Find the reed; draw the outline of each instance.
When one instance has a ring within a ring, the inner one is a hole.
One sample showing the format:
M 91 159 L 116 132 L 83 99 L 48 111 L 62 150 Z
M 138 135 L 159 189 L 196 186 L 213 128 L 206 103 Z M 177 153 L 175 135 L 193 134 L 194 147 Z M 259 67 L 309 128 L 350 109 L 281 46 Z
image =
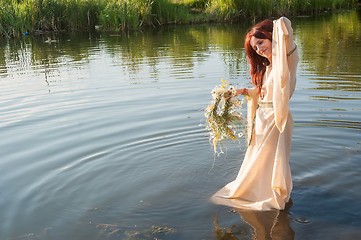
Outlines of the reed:
M 167 0 L 140 0 L 136 1 L 132 0 L 109 0 L 100 13 L 100 18 L 99 22 L 105 29 L 135 29 L 145 25 L 159 25 L 171 23 L 187 23 L 190 19 L 190 13 L 188 8 L 181 4 L 172 3 Z
M 31 20 L 26 12 L 28 11 L 27 7 L 23 5 L 13 4 L 9 1 L 9 3 L 3 4 L 0 8 L 0 30 L 2 34 L 8 37 L 12 36 L 17 35 L 17 33 L 22 31 L 30 26 L 30 22 Z
M 140 2 L 137 3 L 132 1 L 127 0 L 123 1 L 119 1 L 113 0 L 115 1 L 110 1 L 106 3 L 104 8 L 100 12 L 99 21 L 105 28 L 110 29 L 115 29 L 119 28 L 124 29 L 127 27 L 134 28 L 138 25 L 139 21 L 144 21 L 145 12 L 147 11 L 147 5 Z
M 256 18 L 272 16 L 301 14 L 305 13 L 310 14 L 327 10 L 331 10 L 339 8 L 348 8 L 356 5 L 357 1 L 355 0 L 307 0 L 309 1 L 301 0 L 260 0 L 256 1 L 252 0 L 210 0 L 207 5 L 204 11 L 214 14 L 223 19 L 240 18 Z M 202 2 L 204 0 L 198 0 Z
M 72 30 L 85 29 L 93 26 L 97 23 L 99 12 L 102 7 L 102 2 L 95 0 L 0 0 L 0 30 L 1 34 L 9 37 L 12 36 L 17 36 L 25 32 L 36 30 L 48 31 L 65 30 Z
M 189 9 L 182 4 L 177 4 L 173 3 L 168 0 L 155 0 L 153 3 L 152 11 L 152 15 L 156 18 L 157 22 L 161 23 L 187 23 L 189 22 L 191 17 Z
M 211 21 L 216 20 L 220 21 L 238 19 L 267 17 L 271 16 L 288 15 L 307 13 L 312 13 L 339 8 L 346 8 L 357 4 L 357 0 L 256 0 L 144 0 L 0 0 L 0 35 L 8 37 L 18 36 L 24 33 L 39 30 L 46 31 L 69 30 L 83 30 L 92 29 L 97 25 L 101 25 L 104 29 L 113 30 L 136 29 L 145 25 L 154 26 L 168 24 Z

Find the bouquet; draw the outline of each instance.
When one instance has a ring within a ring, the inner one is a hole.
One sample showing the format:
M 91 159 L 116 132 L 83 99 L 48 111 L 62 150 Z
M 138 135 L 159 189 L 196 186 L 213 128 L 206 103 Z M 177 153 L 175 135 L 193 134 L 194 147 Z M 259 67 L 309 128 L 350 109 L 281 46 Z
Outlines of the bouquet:
M 206 129 L 210 131 L 210 142 L 214 148 L 214 152 L 217 153 L 217 147 L 220 143 L 224 143 L 225 140 L 230 139 L 236 140 L 243 135 L 243 131 L 245 130 L 245 119 L 240 112 L 242 107 L 242 103 L 239 99 L 235 97 L 235 90 L 232 86 L 228 88 L 228 82 L 222 79 L 222 85 L 215 87 L 212 91 L 212 100 L 208 107 L 205 109 L 206 125 L 205 123 Z M 222 150 L 219 152 L 222 153 Z

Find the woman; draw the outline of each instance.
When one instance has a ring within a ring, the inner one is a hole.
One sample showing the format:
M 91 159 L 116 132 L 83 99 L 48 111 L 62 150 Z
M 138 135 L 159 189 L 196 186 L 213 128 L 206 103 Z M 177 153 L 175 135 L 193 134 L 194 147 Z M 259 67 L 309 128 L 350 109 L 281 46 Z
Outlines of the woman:
M 295 89 L 298 54 L 297 47 L 293 40 L 293 30 L 290 22 L 285 16 L 275 21 L 266 20 L 254 26 L 246 36 L 245 47 L 249 63 L 251 67 L 250 72 L 254 89 L 237 89 L 235 93 L 249 96 L 247 116 L 248 120 L 248 139 L 249 145 L 243 163 L 236 179 L 217 192 L 212 198 L 215 203 L 240 208 L 260 210 L 283 209 L 290 198 L 292 187 L 291 173 L 289 164 L 293 119 L 289 109 L 289 100 Z

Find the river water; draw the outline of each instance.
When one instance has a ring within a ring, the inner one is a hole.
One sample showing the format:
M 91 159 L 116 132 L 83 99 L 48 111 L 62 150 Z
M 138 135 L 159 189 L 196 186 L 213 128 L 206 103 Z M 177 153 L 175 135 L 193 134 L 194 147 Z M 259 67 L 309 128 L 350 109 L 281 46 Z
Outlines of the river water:
M 238 87 L 250 87 L 249 67 L 246 62 L 243 39 L 250 24 L 211 24 L 147 29 L 134 33 L 50 34 L 53 43 L 45 43 L 47 35 L 0 41 L 0 239 L 264 239 L 361 239 L 361 66 L 361 14 L 355 10 L 312 17 L 292 17 L 295 40 L 299 48 L 300 62 L 297 77 L 297 86 L 291 102 L 291 109 L 295 122 L 290 163 L 294 182 L 292 195 L 293 205 L 285 211 L 258 212 L 242 211 L 212 204 L 208 197 L 236 177 L 245 153 L 245 146 L 229 143 L 224 154 L 214 157 L 204 125 L 204 109 L 211 99 L 211 90 L 224 79 Z

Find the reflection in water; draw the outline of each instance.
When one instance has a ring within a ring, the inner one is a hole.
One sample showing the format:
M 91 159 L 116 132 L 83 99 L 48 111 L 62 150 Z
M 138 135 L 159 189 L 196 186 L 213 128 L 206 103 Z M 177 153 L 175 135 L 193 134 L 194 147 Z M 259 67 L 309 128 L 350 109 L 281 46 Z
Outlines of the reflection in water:
M 317 20 L 302 21 L 296 30 L 297 40 L 302 46 L 301 60 L 307 64 L 302 66 L 309 70 L 318 74 L 313 81 L 318 86 L 312 89 L 324 90 L 351 91 L 361 91 L 361 78 L 359 70 L 359 61 L 361 58 L 361 28 L 360 13 L 356 11 L 351 12 L 344 12 L 339 14 L 319 16 Z M 319 98 L 319 100 L 330 100 L 323 98 Z
M 244 222 L 246 222 L 251 228 L 247 227 L 242 224 L 236 225 L 229 227 L 220 227 L 217 216 L 214 221 L 215 233 L 215 239 L 224 240 L 243 239 L 266 240 L 294 240 L 295 233 L 291 227 L 290 224 L 289 214 L 288 210 L 261 211 L 245 210 L 237 210 Z
M 45 36 L 24 37 L 18 40 L 11 40 L 7 43 L 0 41 L 0 77 L 17 76 L 31 73 L 35 75 L 45 75 L 45 80 L 47 84 L 56 76 L 61 75 L 62 67 L 85 68 L 100 52 L 108 55 L 112 60 L 111 64 L 120 68 L 124 76 L 129 76 L 130 79 L 137 79 L 139 74 L 144 75 L 144 68 L 149 69 L 149 75 L 151 79 L 156 80 L 164 73 L 164 60 L 171 66 L 172 71 L 169 75 L 181 78 L 192 78 L 192 71 L 199 65 L 206 61 L 213 52 L 223 51 L 222 57 L 230 74 L 234 76 L 247 70 L 245 54 L 243 50 L 243 38 L 246 27 L 242 25 L 226 26 L 213 26 L 203 25 L 191 27 L 187 26 L 168 27 L 170 28 L 123 34 L 121 35 L 93 34 L 89 40 L 87 34 L 65 35 L 59 34 L 51 37 L 59 39 L 53 44 L 45 44 Z
M 229 75 L 236 76 L 241 74 L 248 78 L 246 58 L 243 46 L 244 35 L 248 25 L 212 26 L 205 25 L 196 27 L 182 26 L 173 28 L 116 35 L 96 34 L 92 35 L 88 42 L 84 42 L 84 37 L 89 38 L 88 34 L 80 35 L 55 35 L 50 38 L 57 38 L 58 42 L 49 45 L 44 42 L 47 36 L 40 36 L 5 42 L 0 42 L 0 76 L 6 76 L 7 70 L 13 68 L 13 62 L 20 63 L 12 72 L 23 74 L 28 71 L 44 71 L 50 76 L 65 64 L 78 64 L 82 66 L 92 60 L 95 52 L 105 52 L 113 58 L 113 64 L 122 66 L 124 73 L 133 75 L 142 72 L 144 65 L 150 66 L 152 78 L 157 78 L 162 72 L 162 61 L 167 57 L 174 70 L 174 74 L 182 74 L 177 70 L 186 69 L 185 76 L 200 63 L 205 61 L 213 51 L 221 50 L 224 63 Z M 310 89 L 326 90 L 361 91 L 361 78 L 358 71 L 361 54 L 361 45 L 360 38 L 361 30 L 359 12 L 353 11 L 337 14 L 320 16 L 315 19 L 294 18 L 295 38 L 302 51 L 300 51 L 303 69 L 316 73 L 312 78 L 317 87 Z M 321 97 L 314 97 L 320 100 L 331 100 Z

